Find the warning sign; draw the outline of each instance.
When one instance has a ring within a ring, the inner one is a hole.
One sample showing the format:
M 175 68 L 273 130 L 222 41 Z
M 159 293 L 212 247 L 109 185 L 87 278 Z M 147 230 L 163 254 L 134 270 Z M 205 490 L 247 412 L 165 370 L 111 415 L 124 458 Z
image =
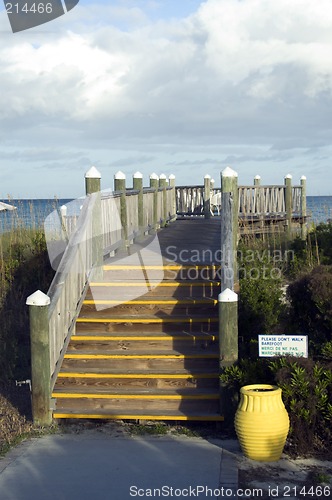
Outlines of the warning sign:
M 259 343 L 259 357 L 266 357 L 288 355 L 304 357 L 308 358 L 308 337 L 305 335 L 279 335 L 275 336 L 263 335 L 258 335 Z

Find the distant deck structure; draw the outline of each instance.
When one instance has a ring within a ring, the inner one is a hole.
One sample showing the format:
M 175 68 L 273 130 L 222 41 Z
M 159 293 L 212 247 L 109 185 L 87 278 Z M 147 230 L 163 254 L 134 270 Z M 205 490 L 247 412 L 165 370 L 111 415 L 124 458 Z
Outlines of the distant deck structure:
M 284 184 L 278 185 L 261 185 L 261 176 L 255 176 L 254 185 L 238 186 L 238 221 L 240 234 L 265 234 L 291 230 L 305 235 L 308 218 L 306 203 L 306 177 L 302 176 L 299 185 L 292 185 L 292 176 L 286 175 Z M 210 203 L 209 209 L 212 216 L 219 216 L 222 204 L 222 189 L 214 187 L 214 181 L 206 177 L 204 185 L 188 186 L 176 186 L 176 193 L 177 213 L 178 217 L 206 217 L 206 191 L 210 190 Z

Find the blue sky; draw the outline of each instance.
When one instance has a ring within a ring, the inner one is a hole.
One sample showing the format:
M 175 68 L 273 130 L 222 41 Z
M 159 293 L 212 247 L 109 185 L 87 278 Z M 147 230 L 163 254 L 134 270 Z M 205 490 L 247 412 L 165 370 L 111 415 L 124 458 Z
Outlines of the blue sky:
M 103 188 L 112 186 L 114 173 L 124 171 L 131 187 L 133 172 L 142 171 L 147 186 L 150 173 L 175 174 L 178 184 L 201 184 L 206 173 L 210 174 L 220 184 L 220 171 L 229 165 L 239 173 L 239 184 L 252 184 L 255 175 L 260 174 L 264 184 L 282 184 L 285 175 L 292 173 L 295 185 L 303 174 L 307 176 L 309 195 L 332 195 L 331 143 L 332 131 L 332 5 L 330 0 L 279 0 L 275 2 L 268 0 L 135 0 L 94 1 L 82 0 L 75 8 L 62 17 L 39 27 L 13 34 L 4 8 L 0 12 L 0 198 L 57 197 L 76 197 L 84 194 L 84 174 L 93 164 L 101 171 Z

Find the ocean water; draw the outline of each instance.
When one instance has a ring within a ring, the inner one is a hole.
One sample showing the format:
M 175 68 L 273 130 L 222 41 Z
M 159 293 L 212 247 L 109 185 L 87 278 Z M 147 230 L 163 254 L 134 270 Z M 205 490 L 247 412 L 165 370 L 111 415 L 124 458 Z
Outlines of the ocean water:
M 4 211 L 0 211 L 0 233 L 4 233 L 16 228 L 26 227 L 27 228 L 44 228 L 44 223 L 47 216 L 55 210 L 59 210 L 62 205 L 68 204 L 71 200 L 67 199 L 22 199 L 18 200 L 12 199 L 4 199 L 3 202 L 15 207 L 16 207 L 16 210 Z
M 74 206 L 77 211 L 77 203 L 70 203 L 72 199 L 25 199 L 17 200 L 13 199 L 9 200 L 3 199 L 2 201 L 16 207 L 15 211 L 0 211 L 0 233 L 6 232 L 18 227 L 44 227 L 44 222 L 48 215 L 55 210 L 59 210 L 62 205 L 66 205 L 72 210 Z M 327 222 L 330 218 L 332 221 L 332 196 L 307 196 L 307 211 L 310 216 L 309 223 L 312 222 L 315 224 L 322 222 Z
M 307 211 L 310 216 L 310 221 L 316 224 L 322 222 L 328 222 L 330 218 L 332 222 L 332 196 L 307 196 Z

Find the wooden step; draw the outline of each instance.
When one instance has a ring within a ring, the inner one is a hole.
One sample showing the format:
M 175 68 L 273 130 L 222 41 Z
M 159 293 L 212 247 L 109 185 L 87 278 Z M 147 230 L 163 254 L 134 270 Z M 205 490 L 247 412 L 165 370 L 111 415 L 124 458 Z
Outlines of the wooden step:
M 101 335 L 91 334 L 87 335 L 73 335 L 66 353 L 71 353 L 83 351 L 88 349 L 92 352 L 103 351 L 101 352 L 120 351 L 125 351 L 130 352 L 134 350 L 139 351 L 148 351 L 152 353 L 160 352 L 166 349 L 176 350 L 181 352 L 189 349 L 197 351 L 203 350 L 214 345 L 218 346 L 218 340 L 217 336 L 200 334 L 194 335 L 187 334 L 183 335 L 154 334 L 146 335 L 128 335 L 124 334 L 120 335 Z
M 86 300 L 102 300 L 115 298 L 123 300 L 129 300 L 139 298 L 153 297 L 174 298 L 178 299 L 185 298 L 212 298 L 217 299 L 220 288 L 220 282 L 209 281 L 197 282 L 178 281 L 154 282 L 150 281 L 147 285 L 146 281 L 138 280 L 137 281 L 119 282 L 112 281 L 96 282 L 92 282 L 86 296 Z
M 168 314 L 185 315 L 195 314 L 196 311 L 200 314 L 215 314 L 216 310 L 217 300 L 212 298 L 198 298 L 188 297 L 180 299 L 174 298 L 152 298 L 146 296 L 138 299 L 128 300 L 119 296 L 118 295 L 116 299 L 88 299 L 84 300 L 81 312 L 81 317 L 87 316 L 103 309 L 105 314 L 118 315 L 123 315 L 127 314 L 131 315 L 135 313 L 138 315 L 154 315 L 163 312 Z
M 76 329 L 77 333 L 83 334 L 88 331 L 90 332 L 103 333 L 114 332 L 118 333 L 125 332 L 133 332 L 142 333 L 153 332 L 168 333 L 176 330 L 180 333 L 185 332 L 189 333 L 202 332 L 207 333 L 214 332 L 218 324 L 218 317 L 210 317 L 188 316 L 183 317 L 167 316 L 163 318 L 152 316 L 139 317 L 135 316 L 131 317 L 126 316 L 110 317 L 104 317 L 100 315 L 97 317 L 79 317 L 76 324 Z
M 206 399 L 219 399 L 219 391 L 211 391 L 211 389 L 202 389 L 198 390 L 191 387 L 175 389 L 166 389 L 138 388 L 129 390 L 121 388 L 116 388 L 111 391 L 107 388 L 103 387 L 88 387 L 83 393 L 81 388 L 74 386 L 68 389 L 63 387 L 58 387 L 52 392 L 52 397 L 68 399 L 72 398 L 77 399 L 87 397 L 94 399 L 117 399 L 170 399 L 174 400 L 189 399 L 195 400 Z
M 64 412 L 58 410 L 54 411 L 53 415 L 55 419 L 101 419 L 124 420 L 145 420 L 149 421 L 153 420 L 166 421 L 223 421 L 224 417 L 218 412 L 210 412 L 210 413 L 199 411 L 192 412 L 180 410 L 175 411 L 165 410 L 161 413 L 158 411 L 144 411 L 120 412 L 118 413 L 102 409 L 97 412 L 90 412 L 87 410 L 78 409 Z
M 201 265 L 197 264 L 185 265 L 178 264 L 158 265 L 150 265 L 148 264 L 144 266 L 136 265 L 117 265 L 107 265 L 103 266 L 103 279 L 106 281 L 124 281 L 143 280 L 147 282 L 151 280 L 157 280 L 161 281 L 168 280 L 185 280 L 189 281 L 206 280 L 220 280 L 220 266 L 214 265 Z
M 193 412 L 218 412 L 220 403 L 218 394 L 208 399 L 181 398 L 177 399 L 165 398 L 161 399 L 150 396 L 149 398 L 132 398 L 129 394 L 127 398 L 113 397 L 97 397 L 93 398 L 85 395 L 77 395 L 69 398 L 56 394 L 56 410 L 60 411 L 75 410 L 81 408 L 84 404 L 84 410 L 99 413 L 100 410 L 105 410 L 109 412 L 122 412 L 124 408 L 129 412 L 136 411 L 157 411 L 162 414 L 165 411 L 175 411 L 179 410 Z
M 79 390 L 90 390 L 90 388 L 104 388 L 108 390 L 123 389 L 131 390 L 146 389 L 157 389 L 161 390 L 165 389 L 196 388 L 219 388 L 219 375 L 218 371 L 209 373 L 205 371 L 204 373 L 185 370 L 174 372 L 162 372 L 158 371 L 147 373 L 145 371 L 124 373 L 120 371 L 113 370 L 111 373 L 104 370 L 97 373 L 90 371 L 79 372 L 71 371 L 61 371 L 56 382 L 55 390 L 59 390 L 70 391 L 74 386 Z
M 219 383 L 218 310 L 217 300 L 220 286 L 215 267 L 195 265 L 155 265 L 151 263 L 143 268 L 139 266 L 104 265 L 104 281 L 91 283 L 76 324 L 76 330 L 68 346 L 52 395 L 56 400 L 55 418 L 78 418 L 221 421 Z
M 83 371 L 89 368 L 99 371 L 100 369 L 117 370 L 121 370 L 125 372 L 128 370 L 134 371 L 139 370 L 154 371 L 158 370 L 158 368 L 171 371 L 184 368 L 189 370 L 193 369 L 200 370 L 217 370 L 219 363 L 219 353 L 204 353 L 198 354 L 150 354 L 107 354 L 103 355 L 97 354 L 66 354 L 63 361 L 62 370 L 66 371 L 68 368 Z

